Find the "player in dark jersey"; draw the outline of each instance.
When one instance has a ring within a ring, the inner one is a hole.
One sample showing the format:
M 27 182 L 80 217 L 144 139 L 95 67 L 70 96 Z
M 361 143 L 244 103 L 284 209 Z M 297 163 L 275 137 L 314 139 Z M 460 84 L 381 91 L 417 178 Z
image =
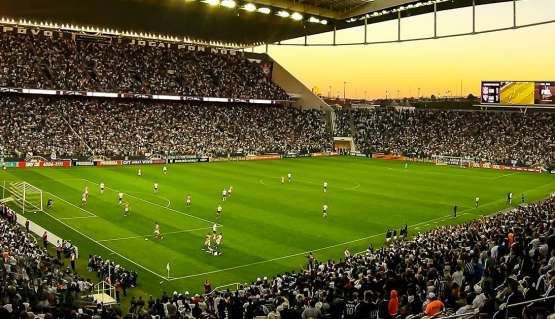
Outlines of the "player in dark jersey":
M 390 229 L 388 228 L 386 232 L 386 239 L 385 237 L 386 242 L 389 242 L 391 239 L 392 233 Z

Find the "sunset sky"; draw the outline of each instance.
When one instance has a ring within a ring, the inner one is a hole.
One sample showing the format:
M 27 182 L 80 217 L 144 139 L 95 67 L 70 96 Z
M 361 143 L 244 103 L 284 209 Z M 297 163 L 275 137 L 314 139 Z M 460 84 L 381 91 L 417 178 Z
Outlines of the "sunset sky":
M 421 95 L 439 94 L 444 96 L 448 90 L 454 95 L 460 95 L 461 80 L 463 96 L 469 93 L 478 94 L 481 80 L 555 80 L 555 23 L 539 26 L 485 34 L 451 38 L 400 43 L 359 46 L 315 47 L 280 46 L 270 46 L 269 54 L 310 88 L 317 87 L 323 95 L 328 96 L 330 87 L 332 96 L 343 95 L 343 81 L 347 82 L 346 88 L 347 98 L 383 98 L 388 90 L 391 97 L 417 96 L 419 87 Z M 517 2 L 517 23 L 522 24 L 555 19 L 555 0 L 524 0 Z M 477 7 L 477 30 L 482 30 L 512 25 L 512 2 Z M 458 33 L 471 31 L 471 8 L 438 13 L 438 34 Z M 425 15 L 402 20 L 402 38 L 412 38 L 433 35 L 433 15 Z M 368 26 L 368 41 L 396 39 L 397 34 L 397 21 Z M 337 32 L 337 42 L 361 42 L 363 37 L 362 27 Z M 310 43 L 330 43 L 333 36 L 329 33 L 308 38 Z M 305 39 L 294 39 L 292 43 L 303 43 Z M 256 52 L 262 52 L 264 48 L 258 48 Z

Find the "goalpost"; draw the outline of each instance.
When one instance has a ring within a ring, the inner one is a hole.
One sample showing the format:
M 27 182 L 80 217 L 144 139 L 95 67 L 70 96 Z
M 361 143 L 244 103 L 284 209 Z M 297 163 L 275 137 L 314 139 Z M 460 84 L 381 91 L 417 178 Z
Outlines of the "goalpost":
M 2 185 L 2 197 L 1 202 L 7 203 L 12 202 L 19 208 L 21 209 L 22 214 L 29 212 L 36 212 L 43 211 L 43 191 L 40 189 L 26 182 L 13 182 L 7 183 L 5 180 Z
M 448 165 L 452 166 L 469 167 L 473 161 L 474 160 L 469 158 L 450 156 L 434 155 L 432 156 L 433 162 L 437 165 Z

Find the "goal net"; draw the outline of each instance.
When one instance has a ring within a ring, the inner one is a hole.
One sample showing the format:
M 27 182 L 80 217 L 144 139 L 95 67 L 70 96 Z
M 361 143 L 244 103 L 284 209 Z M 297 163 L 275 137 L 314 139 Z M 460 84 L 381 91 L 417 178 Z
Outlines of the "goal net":
M 20 208 L 22 213 L 31 212 L 37 212 L 43 210 L 43 194 L 42 190 L 26 182 L 11 182 L 9 183 L 5 183 L 1 186 L 3 187 L 2 194 L 2 202 L 11 203 Z
M 452 166 L 469 167 L 473 160 L 469 158 L 459 157 L 449 156 L 433 155 L 432 158 L 435 164 L 438 165 L 448 165 Z

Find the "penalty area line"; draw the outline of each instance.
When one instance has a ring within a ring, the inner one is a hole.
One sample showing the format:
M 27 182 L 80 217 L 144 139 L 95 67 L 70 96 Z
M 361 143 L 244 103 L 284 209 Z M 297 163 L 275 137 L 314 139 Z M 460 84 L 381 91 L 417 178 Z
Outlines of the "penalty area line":
M 45 214 L 58 222 L 63 225 L 80 235 L 103 248 L 109 251 L 113 254 L 118 256 L 123 259 L 131 263 L 152 274 L 164 280 L 166 277 L 161 275 L 142 265 L 138 263 L 110 248 L 89 236 L 85 234 L 73 227 L 69 225 L 60 219 L 45 211 L 44 212 Z
M 61 220 L 67 220 L 84 219 L 93 218 L 97 218 L 97 216 L 81 216 L 79 217 L 72 217 L 58 218 Z
M 50 192 L 45 191 L 45 193 L 49 194 L 58 199 L 68 204 L 77 208 L 82 211 L 90 215 L 87 217 L 98 217 L 97 215 L 87 210 L 82 207 L 76 205 L 54 194 Z M 72 219 L 81 218 L 85 218 L 83 217 L 71 217 Z
M 158 204 L 133 195 L 128 193 L 122 192 L 123 193 L 128 195 L 128 196 L 152 205 L 160 207 L 176 213 L 196 219 L 212 224 L 216 224 L 219 226 L 223 226 L 213 221 L 200 217 L 183 212 L 163 205 Z M 84 178 L 82 180 L 98 185 L 100 184 Z M 104 188 L 109 189 L 116 192 L 121 192 L 113 188 L 107 187 Z
M 139 235 L 126 237 L 114 238 L 98 240 L 98 242 L 102 242 L 117 241 L 132 239 L 142 238 L 146 238 L 155 237 L 155 235 L 151 234 L 147 234 L 149 235 Z M 211 227 L 202 227 L 204 228 L 199 228 L 182 230 L 169 232 L 161 233 L 162 236 L 167 235 L 185 233 L 203 230 L 209 230 L 213 228 Z M 217 226 L 220 227 L 224 227 L 222 226 Z

